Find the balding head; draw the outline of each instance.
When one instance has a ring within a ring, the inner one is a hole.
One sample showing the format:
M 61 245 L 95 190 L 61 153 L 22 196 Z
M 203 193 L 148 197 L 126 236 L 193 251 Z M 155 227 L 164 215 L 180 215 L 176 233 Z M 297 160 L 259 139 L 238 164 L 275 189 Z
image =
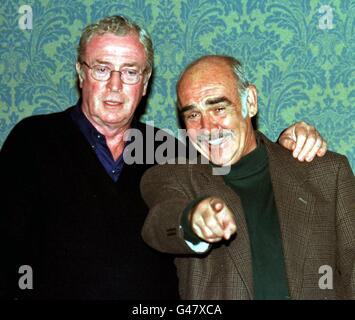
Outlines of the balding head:
M 206 79 L 213 78 L 213 75 L 217 72 L 223 73 L 226 77 L 230 77 L 234 81 L 237 94 L 241 97 L 249 85 L 249 83 L 246 78 L 244 70 L 241 64 L 238 60 L 234 58 L 229 56 L 219 55 L 208 55 L 200 58 L 196 60 L 186 67 L 180 76 L 176 86 L 177 92 L 178 102 L 180 105 L 179 95 L 179 91 L 186 90 L 184 87 L 184 84 L 189 83 L 190 80 L 196 79 L 199 77 L 207 74 Z

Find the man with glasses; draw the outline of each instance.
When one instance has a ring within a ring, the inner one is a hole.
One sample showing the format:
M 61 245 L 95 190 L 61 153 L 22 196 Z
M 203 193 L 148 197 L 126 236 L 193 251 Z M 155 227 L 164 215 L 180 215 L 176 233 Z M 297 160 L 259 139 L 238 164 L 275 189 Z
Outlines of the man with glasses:
M 150 167 L 149 163 L 127 165 L 124 161 L 123 153 L 127 145 L 125 137 L 132 127 L 141 133 L 145 143 L 148 130 L 156 130 L 137 121 L 133 116 L 142 98 L 146 93 L 153 66 L 153 49 L 151 40 L 146 31 L 123 17 L 116 16 L 107 18 L 87 27 L 81 36 L 76 66 L 81 90 L 81 98 L 76 105 L 62 112 L 46 115 L 37 115 L 23 120 L 12 130 L 1 151 L 1 180 L 6 189 L 3 195 L 3 206 L 0 216 L 0 241 L 2 257 L 1 261 L 0 296 L 15 298 L 129 299 L 172 299 L 178 296 L 176 272 L 170 256 L 159 253 L 150 248 L 142 241 L 140 232 L 148 210 L 140 196 L 139 183 L 143 173 Z M 283 136 L 283 143 L 301 159 L 325 154 L 326 145 L 313 127 L 301 123 L 288 129 Z

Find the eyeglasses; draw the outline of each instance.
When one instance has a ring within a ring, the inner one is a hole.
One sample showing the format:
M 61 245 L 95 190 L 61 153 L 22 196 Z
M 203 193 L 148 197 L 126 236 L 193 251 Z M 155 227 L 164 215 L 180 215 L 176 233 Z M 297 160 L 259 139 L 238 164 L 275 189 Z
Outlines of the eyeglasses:
M 91 74 L 94 79 L 100 81 L 105 81 L 109 80 L 112 76 L 113 71 L 114 72 L 118 72 L 120 74 L 120 78 L 123 83 L 131 85 L 138 83 L 143 73 L 135 69 L 129 68 L 125 68 L 121 70 L 115 70 L 105 65 L 95 65 L 91 67 L 84 61 L 80 63 L 85 65 L 91 70 Z

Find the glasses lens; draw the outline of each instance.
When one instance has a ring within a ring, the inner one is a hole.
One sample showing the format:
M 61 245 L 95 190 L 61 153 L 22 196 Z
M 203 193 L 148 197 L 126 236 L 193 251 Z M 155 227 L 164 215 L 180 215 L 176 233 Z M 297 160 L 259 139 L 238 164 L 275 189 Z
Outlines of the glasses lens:
M 97 65 L 92 67 L 92 74 L 95 79 L 102 81 L 107 80 L 110 78 L 111 70 L 109 67 L 101 65 Z
M 122 82 L 128 84 L 135 84 L 139 81 L 141 74 L 138 70 L 134 69 L 124 69 L 120 71 L 111 70 L 111 68 L 107 66 L 103 65 L 96 65 L 92 67 L 90 67 L 85 63 L 91 70 L 92 72 L 92 77 L 97 80 L 102 81 L 106 81 L 110 79 L 112 74 L 112 72 L 119 72 L 120 76 Z
M 121 75 L 121 80 L 125 83 L 130 84 L 134 84 L 138 82 L 140 77 L 140 74 L 138 70 L 132 69 L 124 69 L 120 71 Z

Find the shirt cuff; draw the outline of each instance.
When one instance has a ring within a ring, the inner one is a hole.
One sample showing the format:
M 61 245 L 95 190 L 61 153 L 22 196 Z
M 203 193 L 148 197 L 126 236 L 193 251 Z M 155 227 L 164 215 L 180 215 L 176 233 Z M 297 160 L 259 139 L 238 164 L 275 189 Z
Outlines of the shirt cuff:
M 185 241 L 185 242 L 191 250 L 197 253 L 204 253 L 210 249 L 211 245 L 211 244 L 200 239 L 194 232 L 191 226 L 189 219 L 189 214 L 192 209 L 196 205 L 201 201 L 208 197 L 209 196 L 202 196 L 190 202 L 186 208 L 184 210 L 181 218 L 180 227 L 183 233 L 183 237 Z

